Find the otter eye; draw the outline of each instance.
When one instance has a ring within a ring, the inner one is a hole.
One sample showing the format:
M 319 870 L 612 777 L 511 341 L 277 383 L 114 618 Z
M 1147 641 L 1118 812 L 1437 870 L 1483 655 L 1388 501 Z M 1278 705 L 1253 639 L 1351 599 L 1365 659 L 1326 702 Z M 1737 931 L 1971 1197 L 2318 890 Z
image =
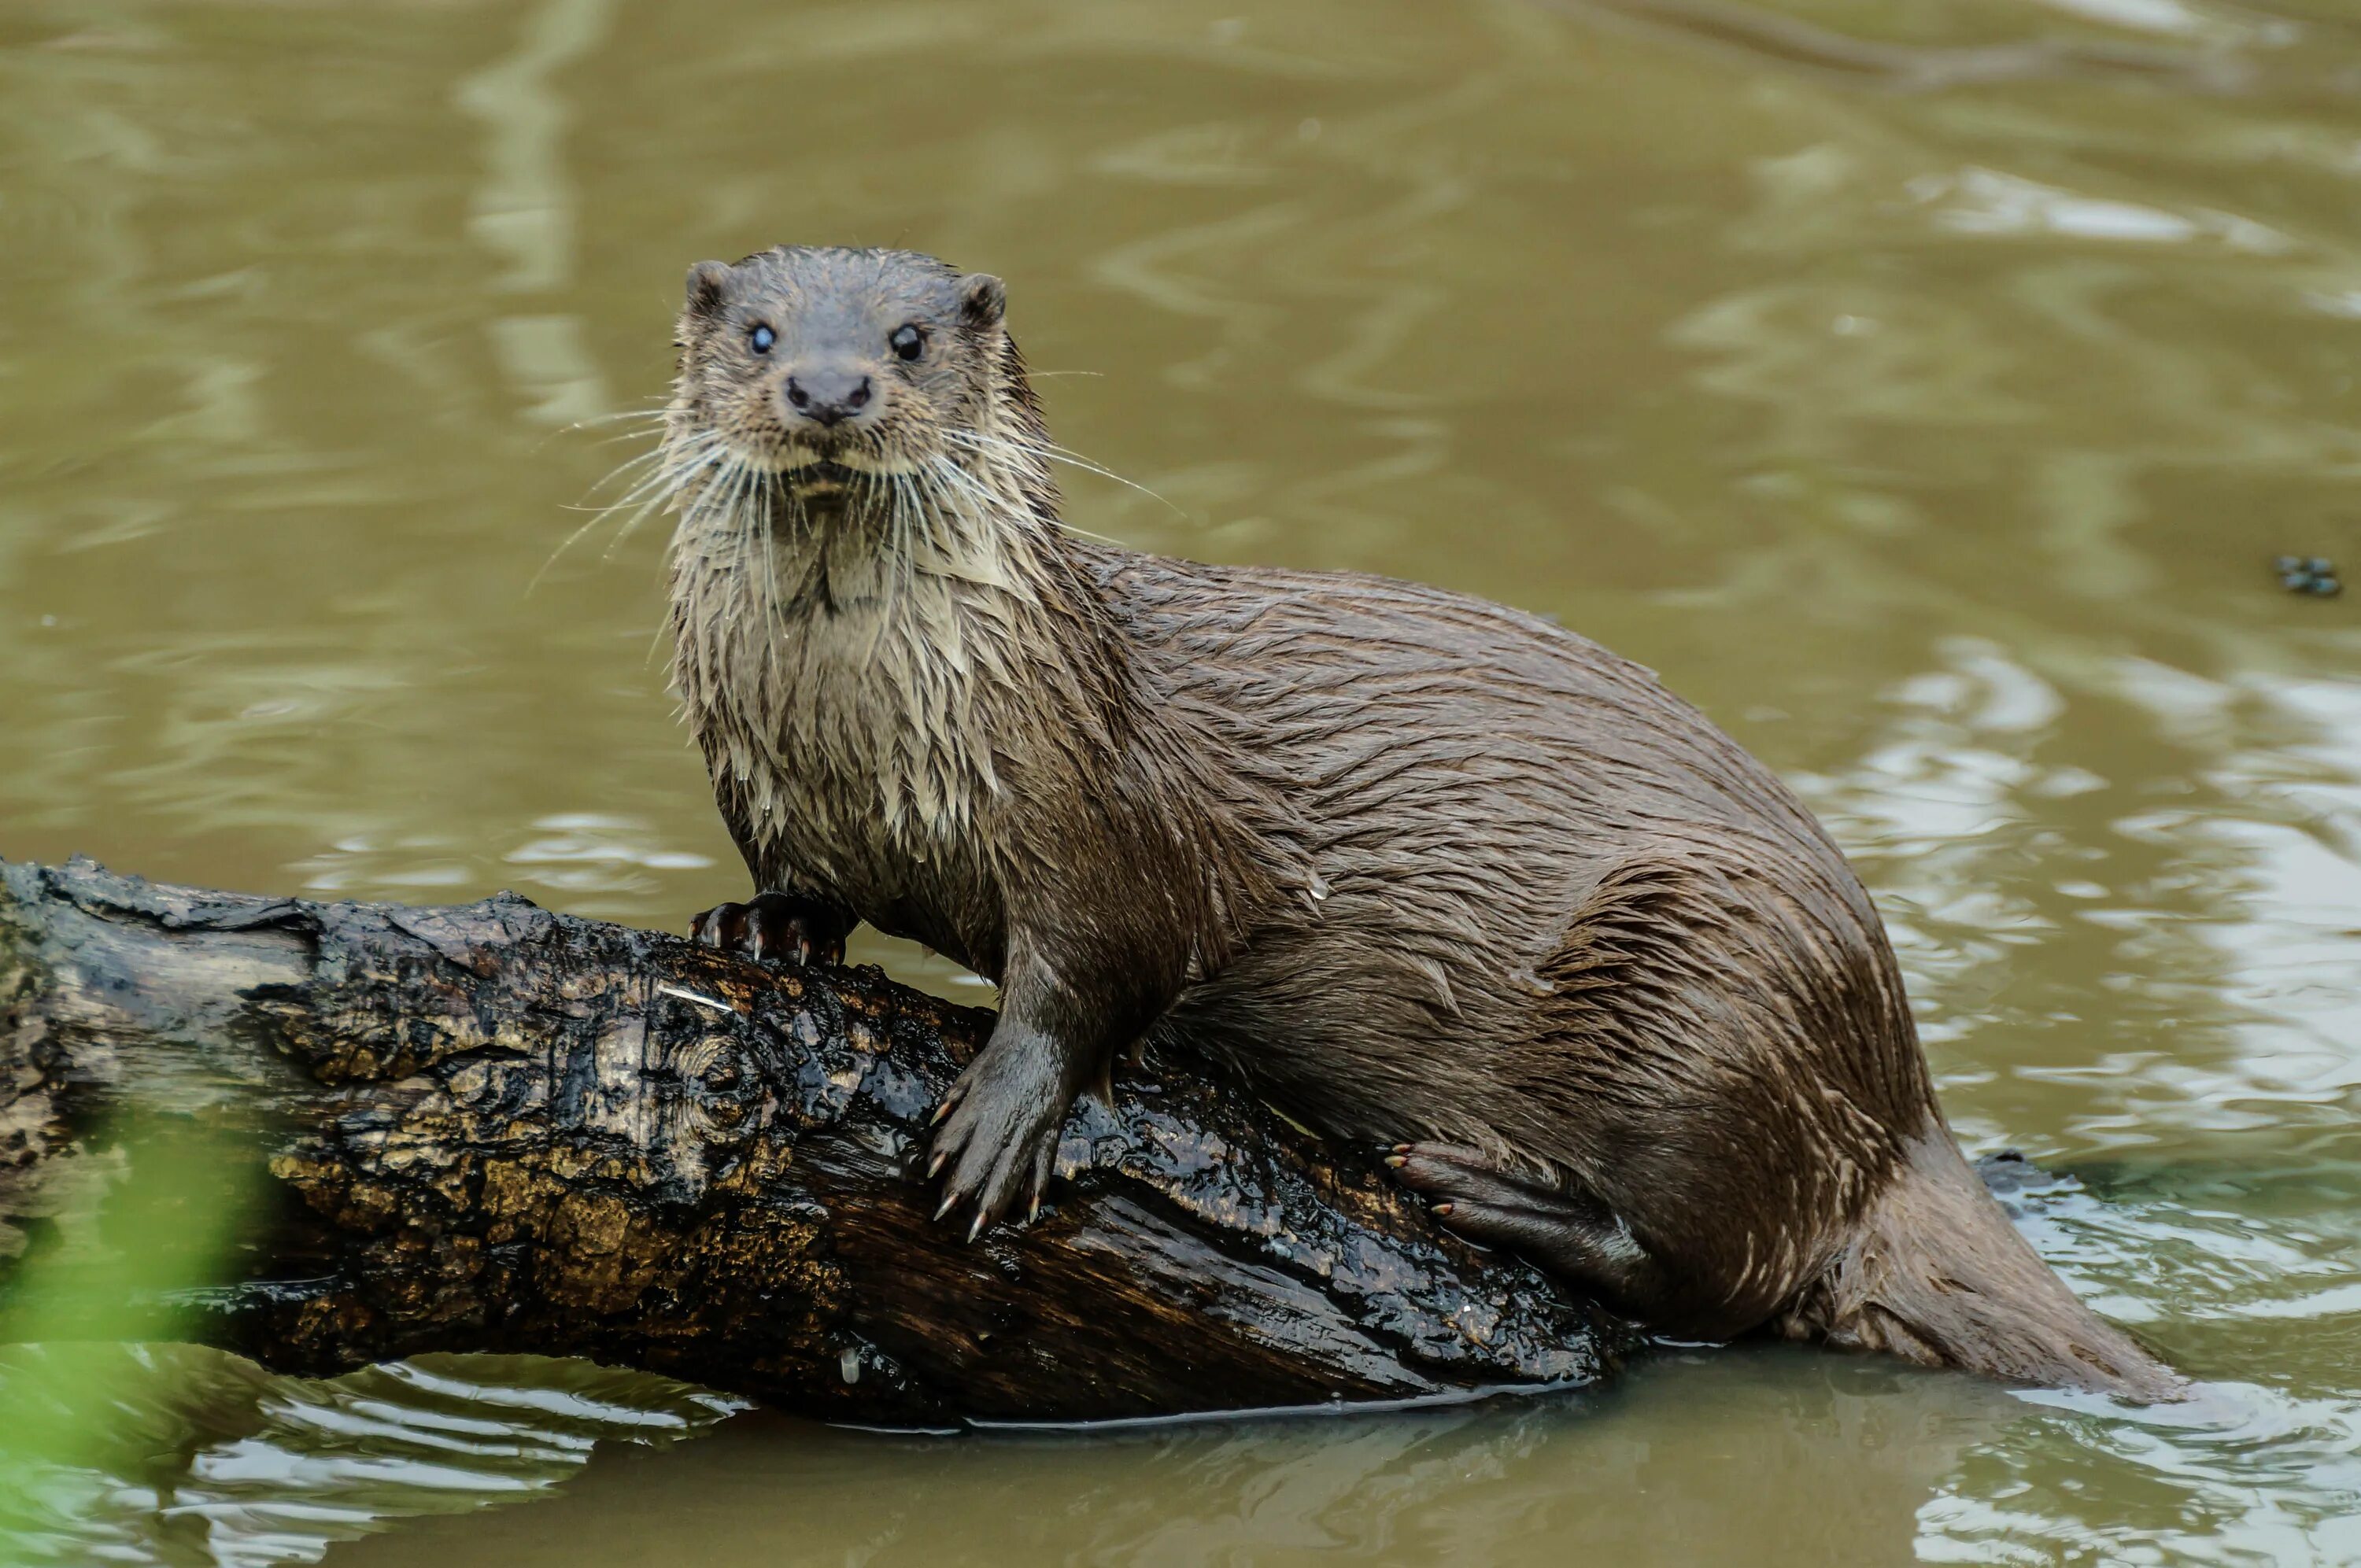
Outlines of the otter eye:
M 892 334 L 889 339 L 889 345 L 899 358 L 906 362 L 914 362 L 921 356 L 924 345 L 924 336 L 915 325 L 906 323 Z
M 775 334 L 773 329 L 765 323 L 752 328 L 749 334 L 749 344 L 755 354 L 767 354 L 775 343 Z

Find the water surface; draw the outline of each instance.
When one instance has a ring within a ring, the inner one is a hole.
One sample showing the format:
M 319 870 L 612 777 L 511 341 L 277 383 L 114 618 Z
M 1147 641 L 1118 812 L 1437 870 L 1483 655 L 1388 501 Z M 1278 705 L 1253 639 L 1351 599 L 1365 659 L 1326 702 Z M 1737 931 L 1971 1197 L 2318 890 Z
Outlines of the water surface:
M 95 1386 L 8 1353 L 0 1392 L 126 1387 L 93 1453 L 3 1501 L 9 1552 L 56 1561 L 522 1564 L 708 1561 L 1273 1563 L 1339 1552 L 1404 1563 L 2345 1563 L 2361 1548 L 2361 598 L 2297 598 L 2274 583 L 2275 554 L 2335 556 L 2361 578 L 2361 15 L 2335 0 L 1498 0 L 1489 4 L 902 3 L 11 0 L 0 38 L 0 849 L 209 884 L 424 901 L 516 889 L 567 910 L 669 927 L 743 883 L 663 685 L 656 527 L 558 549 L 629 445 L 577 424 L 657 397 L 686 266 L 785 240 L 909 244 L 1001 275 L 1060 439 L 1156 494 L 1070 475 L 1076 523 L 1158 551 L 1417 576 L 1544 611 L 1649 663 L 1799 785 L 1858 861 L 1892 924 L 1955 1126 L 1973 1151 L 2014 1146 L 2080 1180 L 2034 1199 L 2027 1223 L 2077 1287 L 2211 1385 L 2194 1407 L 2140 1414 L 1784 1349 L 1661 1364 L 1572 1404 L 1061 1440 L 909 1440 L 828 1431 L 578 1366 L 474 1362 L 302 1384 L 181 1350 L 136 1354 Z M 864 955 L 957 992 L 961 977 L 879 943 Z

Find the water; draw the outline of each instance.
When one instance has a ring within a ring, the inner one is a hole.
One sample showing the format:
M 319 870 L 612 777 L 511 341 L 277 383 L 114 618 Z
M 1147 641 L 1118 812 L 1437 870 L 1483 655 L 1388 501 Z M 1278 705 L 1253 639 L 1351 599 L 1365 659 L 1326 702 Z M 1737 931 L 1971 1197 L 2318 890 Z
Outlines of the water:
M 1071 475 L 1074 521 L 1159 551 L 1420 576 L 1550 613 L 1648 663 L 1800 785 L 1857 859 L 1893 926 L 1951 1116 L 1971 1149 L 2016 1146 L 2081 1181 L 2031 1201 L 2036 1237 L 2080 1288 L 2210 1384 L 2190 1409 L 2136 1414 L 1786 1349 L 1657 1365 L 1573 1405 L 1060 1440 L 923 1441 L 831 1432 L 584 1368 L 497 1362 L 304 1384 L 164 1350 L 121 1369 L 87 1460 L 2 1503 L 13 1547 L 63 1561 L 494 1564 L 709 1561 L 1272 1563 L 1335 1552 L 1404 1563 L 2361 1563 L 2361 600 L 2282 593 L 2270 557 L 2325 554 L 2361 578 L 2361 13 L 2335 0 L 1315 0 L 1243 14 L 1187 0 L 788 5 L 732 0 L 368 5 L 12 0 L 0 23 L 0 850 L 238 887 L 437 901 L 512 886 L 560 908 L 669 927 L 742 883 L 662 683 L 655 534 L 588 534 L 534 581 L 623 447 L 567 426 L 657 395 L 682 272 L 784 239 L 908 244 L 1003 274 L 1059 438 L 1164 498 Z M 61 1385 L 0 1364 L 0 1398 Z M 960 977 L 872 947 L 927 984 Z M 595 1409 L 548 1402 L 592 1377 Z

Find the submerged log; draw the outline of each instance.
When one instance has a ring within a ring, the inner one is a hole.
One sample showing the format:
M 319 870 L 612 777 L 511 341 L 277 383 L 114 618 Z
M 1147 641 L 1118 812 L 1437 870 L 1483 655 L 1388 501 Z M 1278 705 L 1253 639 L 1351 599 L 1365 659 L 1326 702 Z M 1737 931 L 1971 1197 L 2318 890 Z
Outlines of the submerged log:
M 320 1373 L 424 1351 L 534 1351 L 657 1370 L 829 1419 L 898 1424 L 1112 1418 L 1354 1400 L 1426 1399 L 1509 1386 L 1581 1385 L 1609 1370 L 1632 1336 L 1522 1264 L 1452 1239 L 1389 1182 L 1372 1153 L 1328 1146 L 1245 1097 L 1149 1061 L 1071 1118 L 1048 1201 L 1033 1223 L 998 1225 L 970 1245 L 963 1225 L 935 1222 L 924 1170 L 927 1115 L 988 1030 L 991 1016 L 910 991 L 873 970 L 768 968 L 671 937 L 549 913 L 513 894 L 448 909 L 317 903 L 150 885 L 78 861 L 60 868 L 0 862 L 0 1276 L 66 1250 L 129 1120 L 195 1124 L 236 1139 L 260 1192 L 214 1285 L 194 1294 L 196 1332 L 284 1370 Z

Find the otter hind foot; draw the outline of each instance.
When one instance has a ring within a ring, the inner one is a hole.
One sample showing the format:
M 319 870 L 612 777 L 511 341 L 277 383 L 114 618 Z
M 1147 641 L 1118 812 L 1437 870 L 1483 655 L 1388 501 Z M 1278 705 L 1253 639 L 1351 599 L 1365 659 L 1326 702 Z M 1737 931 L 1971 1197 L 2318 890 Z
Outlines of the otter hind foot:
M 1397 1144 L 1386 1161 L 1408 1188 L 1432 1200 L 1431 1209 L 1448 1229 L 1472 1241 L 1516 1251 L 1545 1271 L 1587 1289 L 1613 1310 L 1638 1320 L 1656 1320 L 1666 1303 L 1667 1283 L 1663 1266 L 1614 1213 L 1599 1201 L 1533 1178 L 1506 1170 L 1476 1149 L 1439 1142 Z
M 743 904 L 724 903 L 694 916 L 689 928 L 692 941 L 756 959 L 784 959 L 800 965 L 842 963 L 851 920 L 842 911 L 823 900 L 783 892 L 763 892 Z

